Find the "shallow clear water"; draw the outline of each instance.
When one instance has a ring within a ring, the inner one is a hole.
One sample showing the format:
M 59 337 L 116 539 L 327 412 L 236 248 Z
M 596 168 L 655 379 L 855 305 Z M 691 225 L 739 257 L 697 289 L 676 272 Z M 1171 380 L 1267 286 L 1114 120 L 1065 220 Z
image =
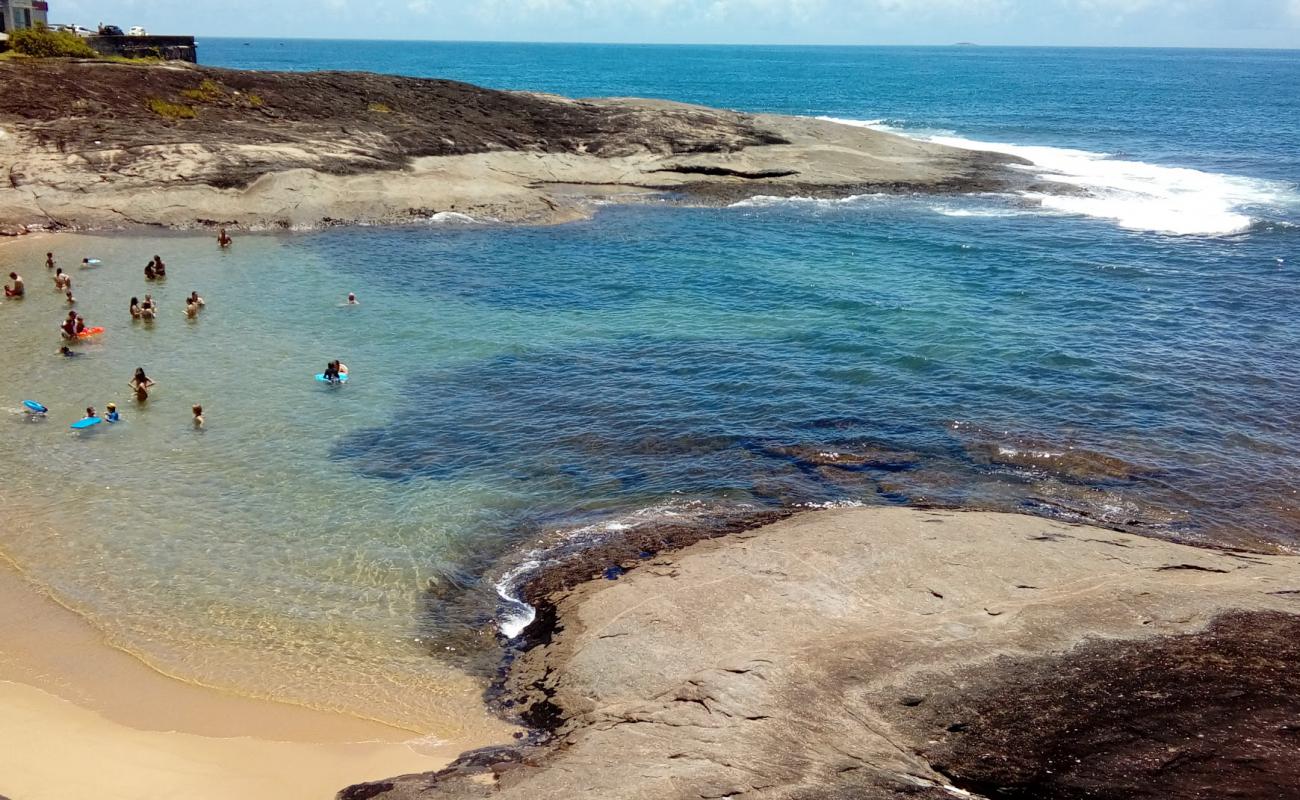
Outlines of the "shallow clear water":
M 0 548 L 125 645 L 170 673 L 453 735 L 477 692 L 501 615 L 493 584 L 555 532 L 684 514 L 693 504 L 940 503 L 1028 511 L 1186 539 L 1262 548 L 1300 548 L 1300 369 L 1300 237 L 1295 143 L 1295 97 L 1265 87 L 1297 70 L 1295 54 L 998 51 L 973 68 L 965 51 L 617 48 L 458 45 L 455 77 L 580 94 L 649 94 L 728 105 L 874 120 L 920 135 L 1035 146 L 1039 171 L 1088 186 L 1098 203 L 1071 208 L 1040 197 L 858 198 L 843 202 L 755 200 L 730 209 L 607 208 L 593 221 L 551 228 L 439 225 L 240 237 L 228 253 L 205 237 L 59 237 L 0 245 L 0 268 L 24 273 L 30 297 L 0 305 L 4 495 Z M 301 43 L 291 64 L 275 43 L 204 42 L 203 57 L 241 66 L 349 66 L 374 56 L 374 45 Z M 109 331 L 71 361 L 54 356 L 63 304 L 41 266 L 48 246 L 66 267 L 91 254 L 104 265 L 74 274 L 79 311 Z M 77 435 L 66 428 L 86 405 L 121 404 L 126 423 Z M 1150 131 L 1142 120 L 1194 86 L 1199 109 Z M 127 301 L 152 290 L 165 312 L 150 329 L 127 318 Z M 131 403 L 124 383 L 141 364 L 160 384 L 145 408 Z M 334 390 L 311 380 L 332 356 L 350 364 L 353 380 Z M 140 268 L 156 252 L 169 263 L 167 284 L 145 284 Z M 184 319 L 181 299 L 194 288 L 209 302 L 199 321 Z M 18 408 L 29 397 L 53 407 L 49 419 L 33 423 Z M 397 62 L 394 71 L 442 71 L 441 61 Z M 189 427 L 189 404 L 205 405 L 208 428 Z M 863 464 L 838 464 L 825 453 L 870 453 Z M 716 80 L 699 79 L 698 59 L 717 67 Z M 424 57 L 440 45 L 382 52 Z M 363 305 L 339 307 L 349 290 Z

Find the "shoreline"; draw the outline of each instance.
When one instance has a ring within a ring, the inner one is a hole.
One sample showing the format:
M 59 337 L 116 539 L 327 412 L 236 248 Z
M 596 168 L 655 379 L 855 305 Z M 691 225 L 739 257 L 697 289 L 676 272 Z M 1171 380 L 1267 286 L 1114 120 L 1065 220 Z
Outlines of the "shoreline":
M 7 712 L 0 728 L 1 795 L 56 800 L 76 795 L 133 800 L 164 795 L 221 800 L 234 796 L 270 800 L 325 798 L 364 771 L 375 778 L 390 774 L 440 769 L 465 749 L 497 743 L 493 741 L 442 741 L 362 718 L 234 694 L 165 676 L 134 656 L 109 644 L 94 626 L 21 575 L 7 558 L 0 557 L 0 698 Z
M 1151 783 L 1146 746 L 1106 712 L 1077 719 L 1052 701 L 1074 693 L 1084 709 L 1119 701 L 1181 736 L 1158 764 L 1172 798 L 1199 797 L 1182 789 L 1208 758 L 1228 781 L 1248 780 L 1261 798 L 1298 777 L 1285 733 L 1255 719 L 1296 705 L 1293 675 L 1277 673 L 1279 633 L 1300 631 L 1300 564 L 1295 557 L 1234 553 L 1017 514 L 875 507 L 810 511 L 751 530 L 732 531 L 650 557 L 629 559 L 616 543 L 612 552 L 629 570 L 611 581 L 601 572 L 610 554 L 591 553 L 585 579 L 535 579 L 529 595 L 544 602 L 522 652 L 508 665 L 496 704 L 499 711 L 523 717 L 542 736 L 523 745 L 468 753 L 443 772 L 355 785 L 340 796 L 408 800 L 479 797 L 491 790 L 507 799 L 652 795 L 740 796 L 779 788 L 871 798 L 901 791 L 929 799 L 1020 786 L 1074 798 L 1072 780 L 1122 791 Z M 1214 749 L 1255 748 L 1248 777 Z M 1051 768 L 1053 747 L 1074 747 L 1083 766 Z M 1042 729 L 1046 743 L 1023 742 L 1017 731 Z M 1094 740 L 1074 741 L 1084 724 L 1101 729 Z M 988 763 L 1015 766 L 1016 775 L 988 774 Z

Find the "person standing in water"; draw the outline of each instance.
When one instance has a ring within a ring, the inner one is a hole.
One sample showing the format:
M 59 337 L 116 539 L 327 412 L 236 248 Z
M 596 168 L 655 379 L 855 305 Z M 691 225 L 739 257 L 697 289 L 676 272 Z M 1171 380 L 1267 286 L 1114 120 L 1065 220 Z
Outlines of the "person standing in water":
M 141 307 L 138 298 L 133 296 L 130 300 L 129 312 L 131 317 L 138 320 L 141 316 Z
M 107 404 L 107 413 L 105 417 L 105 420 L 110 423 L 116 423 L 122 420 L 115 404 L 111 402 Z
M 10 272 L 9 276 L 12 282 L 12 286 L 5 286 L 4 293 L 6 297 L 19 298 L 25 296 L 25 288 L 23 280 L 16 272 Z
M 199 429 L 203 428 L 205 423 L 203 406 L 200 404 L 196 404 L 192 405 L 193 423 L 194 428 Z
M 61 268 L 57 268 L 53 277 L 54 285 L 57 291 L 66 291 L 71 289 L 71 278 L 63 272 Z
M 161 279 L 166 277 L 166 267 L 163 261 L 159 255 L 155 255 L 153 261 L 154 271 L 156 276 Z
M 70 290 L 65 293 L 66 303 L 71 306 L 76 304 L 76 300 L 71 291 Z
M 77 316 L 75 311 L 69 311 L 67 316 L 60 325 L 60 330 L 65 339 L 74 339 L 77 332 Z
M 227 248 L 231 245 L 232 241 L 231 237 L 228 234 L 226 229 L 223 227 L 219 229 L 217 241 L 220 248 Z
M 156 382 L 149 378 L 142 367 L 138 367 L 128 385 L 135 393 L 137 402 L 143 403 L 149 399 L 149 390 L 156 385 Z
M 56 266 L 54 257 L 52 252 L 47 252 L 46 257 L 45 265 L 47 269 L 54 269 Z
M 152 260 L 147 263 L 144 269 L 144 275 L 145 279 L 151 281 L 157 279 L 154 262 Z

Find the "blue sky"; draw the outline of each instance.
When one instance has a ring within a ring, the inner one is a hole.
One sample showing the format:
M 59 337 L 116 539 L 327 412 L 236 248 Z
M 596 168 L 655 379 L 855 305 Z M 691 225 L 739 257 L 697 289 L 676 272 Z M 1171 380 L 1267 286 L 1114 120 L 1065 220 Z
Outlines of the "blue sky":
M 1300 48 L 1300 0 L 456 0 L 72 0 L 51 0 L 51 20 L 93 26 L 101 21 L 127 27 L 140 24 L 157 33 L 192 33 L 202 36 L 616 42 L 876 44 L 948 44 L 964 40 L 984 44 L 1047 45 L 1263 47 Z

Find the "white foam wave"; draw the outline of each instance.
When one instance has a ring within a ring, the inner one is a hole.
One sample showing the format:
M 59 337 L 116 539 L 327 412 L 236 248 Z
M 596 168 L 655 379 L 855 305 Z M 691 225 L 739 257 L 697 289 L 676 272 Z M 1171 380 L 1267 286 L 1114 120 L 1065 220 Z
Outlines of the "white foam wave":
M 782 206 L 831 207 L 857 203 L 874 198 L 887 197 L 881 194 L 862 194 L 838 198 L 819 198 L 795 195 L 789 196 L 758 195 L 732 203 L 727 207 L 740 209 L 747 208 L 769 208 Z
M 550 531 L 540 546 L 521 555 L 513 566 L 494 582 L 494 587 L 503 605 L 497 620 L 498 631 L 507 639 L 517 638 L 536 618 L 536 610 L 519 596 L 519 589 L 529 576 L 544 565 L 580 555 L 588 545 L 614 534 L 672 519 L 689 521 L 693 518 L 708 520 L 727 513 L 747 513 L 753 509 L 745 504 L 721 506 L 696 499 L 681 499 L 647 507 L 617 517 L 604 519 L 586 525 Z
M 946 133 L 918 130 L 904 130 L 880 120 L 855 120 L 821 117 L 829 121 L 875 129 L 965 149 L 996 152 L 1023 158 L 1033 165 L 1021 167 L 1044 180 L 1078 187 L 1078 195 L 1025 191 L 1024 196 L 1035 201 L 1045 211 L 1110 220 L 1126 229 L 1181 235 L 1225 235 L 1245 231 L 1255 222 L 1252 213 L 1300 204 L 1296 188 L 1286 183 L 1115 158 L 1107 154 L 1059 147 L 1023 145 L 973 140 Z M 950 216 L 970 216 L 974 214 L 942 212 Z

